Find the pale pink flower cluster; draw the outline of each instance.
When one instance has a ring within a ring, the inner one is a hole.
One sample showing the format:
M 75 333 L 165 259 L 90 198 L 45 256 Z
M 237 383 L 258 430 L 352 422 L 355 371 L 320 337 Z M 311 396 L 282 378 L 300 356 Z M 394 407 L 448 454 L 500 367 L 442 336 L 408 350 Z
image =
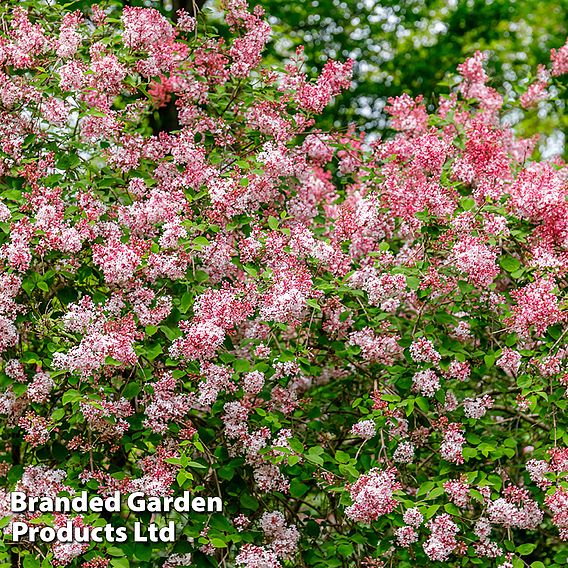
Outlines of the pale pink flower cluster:
M 507 375 L 514 377 L 517 373 L 520 367 L 521 362 L 522 358 L 521 354 L 517 351 L 513 349 L 509 348 L 504 348 L 500 357 L 496 360 L 495 364 L 499 367 L 503 369 Z
M 493 398 L 488 395 L 483 395 L 485 396 L 474 398 L 469 398 L 464 399 L 463 404 L 465 416 L 469 418 L 478 419 L 482 418 L 486 414 L 487 410 L 493 406 L 494 402 Z
M 415 528 L 419 527 L 424 521 L 424 517 L 420 511 L 417 507 L 413 507 L 406 510 L 403 516 L 403 520 L 406 524 L 411 526 Z
M 136 49 L 149 50 L 159 45 L 166 43 L 175 37 L 175 30 L 168 20 L 156 10 L 150 10 L 138 7 L 134 7 L 126 6 L 122 13 L 122 20 L 124 28 L 123 39 L 125 45 L 132 49 Z
M 75 54 L 82 40 L 80 35 L 77 31 L 77 28 L 82 21 L 82 17 L 78 11 L 74 13 L 66 13 L 63 18 L 60 28 L 60 34 L 58 39 L 56 52 L 58 57 L 63 58 L 70 58 Z
M 426 362 L 436 364 L 440 363 L 441 357 L 434 347 L 433 342 L 423 337 L 413 341 L 409 348 L 409 349 L 412 360 L 416 362 Z
M 4 273 L 0 277 L 0 354 L 4 351 L 15 344 L 19 336 L 17 329 L 14 323 L 15 318 L 20 309 L 15 301 L 15 297 L 19 292 L 21 284 L 21 279 L 13 274 Z M 3 252 L 0 249 L 0 258 Z
M 505 496 L 489 502 L 487 506 L 487 515 L 491 523 L 498 524 L 508 527 L 515 527 L 523 529 L 529 529 L 536 528 L 542 521 L 543 517 L 543 513 L 536 501 L 530 498 L 528 490 L 509 485 L 504 491 Z
M 389 513 L 393 511 L 397 504 L 397 501 L 392 494 L 403 487 L 396 479 L 397 470 L 393 468 L 382 471 L 374 467 L 367 473 L 360 476 L 354 484 L 348 488 L 353 504 L 346 508 L 345 513 L 350 519 L 357 522 L 370 523 L 376 520 L 381 516 Z
M 399 444 L 395 451 L 393 455 L 393 461 L 404 464 L 411 463 L 414 459 L 414 455 L 415 449 L 414 445 L 410 442 L 406 441 Z
M 553 514 L 553 523 L 559 528 L 559 535 L 562 540 L 568 540 L 568 490 L 564 487 L 557 487 L 554 493 L 548 495 L 545 499 L 545 504 L 549 507 Z
M 532 459 L 527 461 L 526 468 L 532 481 L 541 489 L 546 489 L 551 486 L 553 477 L 545 474 L 555 474 L 558 476 L 565 476 L 568 472 L 568 448 L 553 447 L 547 452 L 550 457 L 550 461 Z
M 111 284 L 119 284 L 125 282 L 133 277 L 136 269 L 140 262 L 141 258 L 140 252 L 135 250 L 132 246 L 124 244 L 117 240 L 111 239 L 104 245 L 93 244 L 93 260 L 103 271 L 106 281 Z
M 397 544 L 403 548 L 407 548 L 412 544 L 418 541 L 419 537 L 417 531 L 411 526 L 404 526 L 396 529 L 395 533 Z
M 433 397 L 441 387 L 438 375 L 431 369 L 425 369 L 427 370 L 420 371 L 413 376 L 413 389 L 426 397 Z
M 277 511 L 265 512 L 260 519 L 260 526 L 264 533 L 265 539 L 268 543 L 268 548 L 276 553 L 277 556 L 283 559 L 291 558 L 297 550 L 300 535 L 295 525 L 288 525 L 283 514 Z
M 165 372 L 159 380 L 153 384 L 153 392 L 148 401 L 145 411 L 146 417 L 144 425 L 157 433 L 163 433 L 167 430 L 168 426 L 171 421 L 179 421 L 187 414 L 191 407 L 191 395 L 185 394 L 175 394 L 177 383 L 171 372 Z
M 428 115 L 425 107 L 423 103 L 423 97 L 419 96 L 413 99 L 405 93 L 396 97 L 389 97 L 388 104 L 385 109 L 392 117 L 391 121 L 392 127 L 399 131 L 422 132 L 426 130 L 428 121 Z
M 457 268 L 461 271 L 467 274 L 470 281 L 474 284 L 481 287 L 485 287 L 491 284 L 494 279 L 499 273 L 499 268 L 496 263 L 497 255 L 495 251 L 491 249 L 478 238 L 472 237 L 468 237 L 459 241 L 454 247 L 452 253 L 453 259 Z
M 503 103 L 503 98 L 496 90 L 486 85 L 489 78 L 485 72 L 482 65 L 487 57 L 484 53 L 477 51 L 474 56 L 468 59 L 462 64 L 457 67 L 464 80 L 460 86 L 460 90 L 465 98 L 475 98 L 479 100 L 482 108 L 490 112 L 494 112 L 500 109 Z
M 445 513 L 435 517 L 425 525 L 432 532 L 423 546 L 425 552 L 430 559 L 436 561 L 446 561 L 458 545 L 456 536 L 459 531 L 459 527 L 454 523 L 449 515 Z
M 107 357 L 111 357 L 122 364 L 135 364 L 138 358 L 134 349 L 134 344 L 141 336 L 131 314 L 122 318 L 118 317 L 123 304 L 119 296 L 112 296 L 106 305 L 95 306 L 90 297 L 85 296 L 80 302 L 69 305 L 68 311 L 63 318 L 66 330 L 84 335 L 78 345 L 72 348 L 66 353 L 58 352 L 53 355 L 53 367 L 79 373 L 85 377 L 98 371 L 105 365 Z
M 368 296 L 368 300 L 371 305 L 379 306 L 382 310 L 393 314 L 399 306 L 406 295 L 406 277 L 401 274 L 396 274 L 392 275 L 388 273 L 379 274 L 377 270 L 370 267 L 362 270 L 356 271 L 349 277 L 349 285 L 361 289 L 367 292 Z
M 443 487 L 451 502 L 452 502 L 459 507 L 466 507 L 469 502 L 470 497 L 469 496 L 470 485 L 462 479 L 457 480 L 451 480 L 444 483 Z
M 27 378 L 25 372 L 24 367 L 21 362 L 16 359 L 10 359 L 5 363 L 4 371 L 8 377 L 17 382 L 25 382 Z
M 449 423 L 446 428 L 443 435 L 443 439 L 440 448 L 440 453 L 443 459 L 460 465 L 464 461 L 462 453 L 463 447 L 466 441 L 463 435 L 463 428 L 461 424 L 457 423 Z
M 225 366 L 217 365 L 207 362 L 201 363 L 201 370 L 205 379 L 198 384 L 198 395 L 196 400 L 197 404 L 209 409 L 216 401 L 221 392 L 225 391 L 232 392 L 236 391 L 236 385 L 232 380 L 232 374 L 229 368 Z
M 235 559 L 236 564 L 239 566 L 243 566 L 246 568 L 281 568 L 282 566 L 275 552 L 271 551 L 264 547 L 258 546 L 250 544 L 243 545 Z
M 365 420 L 357 423 L 353 425 L 350 431 L 353 434 L 362 438 L 366 440 L 373 438 L 376 434 L 376 425 L 374 420 Z
M 450 364 L 448 369 L 445 373 L 445 376 L 449 378 L 457 379 L 463 382 L 469 378 L 471 373 L 471 367 L 469 363 L 456 360 L 453 360 Z
M 39 403 L 45 403 L 47 400 L 50 393 L 54 386 L 54 381 L 46 371 L 39 371 L 34 376 L 31 383 L 28 385 L 27 392 L 28 397 L 34 402 Z
M 551 49 L 552 75 L 555 76 L 559 76 L 563 74 L 568 73 L 568 40 L 565 45 L 558 49 Z
M 322 112 L 332 98 L 351 85 L 352 70 L 353 62 L 348 59 L 344 64 L 330 59 L 324 66 L 315 84 L 307 83 L 304 76 L 299 77 L 295 99 L 299 106 L 303 109 L 317 114 Z
M 61 542 L 56 540 L 52 546 L 53 555 L 58 564 L 65 565 L 69 564 L 74 559 L 82 555 L 89 547 L 89 542 L 83 542 L 74 541 L 70 542 Z M 55 515 L 55 526 L 57 527 L 65 525 L 68 520 L 67 515 Z M 85 527 L 82 516 L 76 516 L 71 519 L 72 524 L 77 527 Z
M 130 427 L 126 419 L 133 414 L 133 409 L 128 400 L 122 398 L 116 401 L 103 399 L 98 401 L 80 403 L 80 409 L 90 428 L 102 439 L 108 441 L 115 441 L 123 436 L 124 432 Z
M 530 84 L 525 93 L 523 93 L 519 99 L 522 107 L 526 109 L 537 105 L 540 101 L 545 100 L 548 96 L 546 89 L 548 87 L 549 77 L 545 67 L 541 65 L 538 70 L 537 79 Z
M 376 334 L 371 328 L 367 327 L 362 330 L 349 333 L 349 343 L 360 347 L 363 358 L 371 362 L 379 362 L 386 365 L 390 365 L 402 355 L 402 349 L 396 341 L 400 338 L 396 335 Z
M 50 423 L 45 417 L 37 415 L 33 412 L 27 412 L 24 416 L 19 419 L 18 424 L 25 431 L 24 440 L 34 447 L 46 444 L 50 438 Z

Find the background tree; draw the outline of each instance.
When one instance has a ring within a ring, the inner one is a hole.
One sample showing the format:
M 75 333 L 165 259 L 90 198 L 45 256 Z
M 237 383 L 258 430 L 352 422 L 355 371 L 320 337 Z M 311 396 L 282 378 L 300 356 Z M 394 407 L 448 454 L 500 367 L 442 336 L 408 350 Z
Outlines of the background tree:
M 547 62 L 551 48 L 563 46 L 567 31 L 565 14 L 568 10 L 568 0 L 549 1 L 475 0 L 462 1 L 432 0 L 316 0 L 308 1 L 256 0 L 267 11 L 273 30 L 272 40 L 268 45 L 269 58 L 276 62 L 292 55 L 297 45 L 304 45 L 309 72 L 316 72 L 328 58 L 351 58 L 355 61 L 353 88 L 338 97 L 325 111 L 321 123 L 324 128 L 354 122 L 369 133 L 382 134 L 388 127 L 387 114 L 383 111 L 388 98 L 405 92 L 414 97 L 421 94 L 433 105 L 437 87 L 449 78 L 459 63 L 479 49 L 489 53 L 487 68 L 492 78 L 492 85 L 502 92 L 512 94 L 514 89 L 523 88 L 532 81 L 531 75 L 539 64 Z M 547 155 L 564 152 L 565 132 L 568 121 L 565 115 L 566 94 L 563 90 L 524 117 L 512 112 L 508 117 L 522 136 L 540 133 L 541 143 L 537 150 Z M 191 13 L 200 10 L 203 22 L 217 25 L 221 34 L 227 34 L 218 11 L 220 0 L 119 0 L 118 4 L 156 7 L 166 14 L 173 14 L 181 8 Z M 155 126 L 171 129 L 171 113 L 163 110 Z M 71 9 L 89 7 L 95 0 L 81 0 L 64 4 Z

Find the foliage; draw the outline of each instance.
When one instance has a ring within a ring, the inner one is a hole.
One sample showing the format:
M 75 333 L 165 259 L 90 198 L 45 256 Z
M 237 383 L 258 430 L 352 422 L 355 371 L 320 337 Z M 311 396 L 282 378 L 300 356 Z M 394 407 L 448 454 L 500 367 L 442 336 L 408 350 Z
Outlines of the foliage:
M 354 128 L 322 133 L 314 119 L 350 82 L 351 62 L 328 61 L 316 81 L 307 78 L 301 49 L 284 70 L 260 61 L 269 30 L 261 12 L 230 0 L 224 16 L 232 37 L 223 41 L 182 12 L 175 27 L 155 10 L 130 8 L 80 13 L 2 5 L 5 26 L 0 43 L 1 181 L 0 302 L 2 485 L 0 504 L 6 536 L 12 534 L 7 492 L 16 488 L 31 496 L 142 491 L 148 495 L 221 495 L 223 513 L 156 516 L 161 526 L 173 518 L 178 529 L 176 543 L 9 544 L 8 536 L 0 547 L 12 566 L 152 567 L 157 566 L 407 566 L 443 563 L 449 566 L 560 566 L 566 563 L 568 469 L 566 305 L 568 210 L 565 163 L 530 159 L 536 139 L 519 139 L 500 120 L 503 115 L 535 104 L 561 89 L 568 65 L 568 46 L 554 52 L 549 70 L 541 69 L 520 100 L 503 98 L 489 86 L 480 52 L 459 67 L 461 79 L 430 113 L 421 99 L 404 95 L 388 101 L 394 139 L 370 144 Z M 78 527 L 148 524 L 152 514 L 123 511 L 113 514 L 90 512 L 71 521 Z M 153 133 L 154 113 L 172 102 L 180 129 Z M 22 516 L 33 526 L 66 524 L 69 515 Z

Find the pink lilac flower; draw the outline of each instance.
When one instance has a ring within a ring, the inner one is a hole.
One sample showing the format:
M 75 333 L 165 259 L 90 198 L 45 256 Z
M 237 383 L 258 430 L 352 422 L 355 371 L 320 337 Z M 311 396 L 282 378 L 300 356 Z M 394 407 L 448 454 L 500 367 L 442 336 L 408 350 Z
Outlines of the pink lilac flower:
M 236 527 L 238 532 L 241 532 L 249 527 L 251 523 L 250 519 L 243 514 L 242 513 L 235 517 L 232 522 L 235 527 Z
M 487 518 L 488 517 L 480 517 L 476 522 L 474 529 L 474 534 L 479 537 L 480 541 L 484 541 L 488 540 L 492 530 L 491 524 Z
M 353 504 L 345 509 L 345 513 L 352 520 L 357 522 L 370 523 L 376 520 L 381 516 L 389 513 L 393 511 L 397 504 L 397 500 L 393 497 L 393 493 L 403 487 L 396 479 L 396 469 L 392 468 L 384 471 L 374 468 L 367 473 L 360 476 L 354 484 L 348 488 Z
M 378 335 L 370 328 L 367 327 L 362 330 L 353 332 L 349 334 L 349 343 L 352 345 L 358 345 L 361 349 L 361 353 L 363 358 L 371 362 L 379 362 L 390 366 L 402 353 L 402 348 L 398 345 L 397 341 L 399 337 L 395 335 Z
M 408 547 L 412 544 L 418 541 L 418 534 L 414 528 L 410 526 L 403 526 L 395 530 L 395 534 L 398 545 L 404 548 Z
M 283 514 L 277 511 L 263 513 L 260 522 L 260 526 L 263 531 L 265 536 L 265 540 L 269 543 L 268 547 L 275 552 L 278 557 L 284 559 L 291 558 L 297 550 L 300 534 L 295 525 L 288 525 Z
M 180 322 L 180 329 L 184 332 L 184 336 L 175 340 L 170 348 L 170 352 L 173 357 L 179 358 L 183 357 L 190 360 L 198 359 L 203 360 L 212 359 L 215 355 L 217 350 L 223 342 L 225 338 L 225 331 L 220 327 L 208 321 L 191 324 L 187 322 Z
M 133 276 L 136 268 L 140 264 L 141 254 L 132 247 L 117 241 L 110 241 L 103 245 L 93 244 L 93 260 L 102 270 L 108 283 L 116 284 L 125 282 Z
M 83 21 L 79 11 L 72 13 L 66 13 L 63 18 L 60 27 L 60 34 L 57 43 L 57 48 L 56 52 L 58 57 L 63 58 L 70 58 L 75 54 L 82 41 L 80 35 L 77 31 L 78 26 Z
M 153 384 L 153 394 L 149 397 L 149 401 L 145 410 L 146 417 L 144 425 L 157 433 L 164 433 L 167 429 L 170 422 L 175 421 L 179 421 L 189 412 L 191 399 L 189 395 L 185 394 L 175 394 L 177 383 L 171 372 L 165 372 L 158 381 Z
M 4 371 L 8 377 L 17 382 L 25 382 L 27 378 L 22 363 L 16 359 L 11 359 L 5 363 Z
M 95 403 L 81 402 L 80 407 L 82 413 L 90 427 L 104 441 L 113 442 L 123 436 L 124 432 L 129 429 L 129 423 L 125 420 L 134 413 L 131 405 L 126 399 L 122 398 L 116 401 L 105 399 L 100 400 Z
M 250 544 L 243 545 L 235 559 L 236 564 L 245 568 L 281 568 L 282 564 L 278 560 L 276 553 L 266 548 Z
M 557 487 L 554 493 L 548 495 L 545 499 L 545 504 L 549 507 L 553 514 L 553 523 L 559 528 L 559 535 L 562 540 L 568 540 L 568 490 L 563 487 Z
M 527 461 L 526 466 L 527 471 L 531 480 L 541 489 L 545 489 L 552 485 L 552 481 L 547 478 L 546 474 L 550 472 L 551 470 L 548 463 L 544 460 L 531 459 Z
M 295 96 L 298 104 L 302 109 L 318 114 L 322 112 L 332 98 L 351 85 L 352 68 L 353 64 L 352 60 L 347 60 L 344 64 L 330 59 L 325 65 L 315 84 L 311 84 L 302 80 Z
M 504 348 L 500 357 L 496 360 L 495 364 L 499 367 L 503 369 L 508 375 L 514 377 L 517 373 L 520 367 L 521 362 L 522 358 L 521 354 L 517 351 L 513 349 L 509 348 Z
M 486 541 L 479 542 L 473 543 L 473 547 L 476 553 L 480 557 L 495 558 L 503 554 L 503 550 L 497 543 L 486 540 Z
M 47 419 L 32 412 L 28 412 L 25 416 L 21 417 L 18 422 L 19 426 L 25 430 L 24 440 L 34 447 L 46 444 L 50 438 L 50 425 Z
M 462 362 L 457 360 L 453 360 L 450 364 L 448 369 L 445 373 L 445 376 L 449 378 L 457 379 L 463 382 L 468 379 L 471 373 L 471 368 L 469 362 Z
M 497 253 L 482 242 L 479 238 L 468 237 L 459 241 L 454 247 L 452 253 L 455 264 L 458 269 L 466 274 L 471 282 L 476 285 L 482 287 L 487 287 L 499 273 L 499 269 L 496 263 Z
M 443 486 L 444 490 L 448 495 L 451 502 L 452 502 L 459 507 L 464 507 L 468 504 L 469 500 L 469 494 L 470 486 L 464 480 L 452 480 L 445 482 Z
M 177 24 L 178 29 L 188 33 L 193 32 L 196 26 L 196 19 L 192 16 L 184 9 L 177 10 Z
M 433 370 L 429 369 L 420 371 L 413 376 L 413 389 L 419 392 L 424 396 L 432 398 L 441 387 L 439 378 Z
M 366 440 L 370 439 L 374 437 L 376 433 L 376 423 L 372 420 L 364 420 L 353 425 L 351 429 L 351 433 L 362 438 Z
M 494 402 L 492 397 L 488 395 L 484 395 L 483 397 L 471 398 L 466 398 L 463 403 L 465 415 L 469 418 L 478 419 L 482 418 L 486 414 L 487 410 L 491 408 Z
M 515 527 L 523 529 L 531 529 L 535 528 L 542 522 L 543 516 L 543 512 L 539 507 L 538 503 L 529 497 L 529 491 L 510 485 L 504 491 L 505 496 L 489 502 L 487 506 L 487 514 L 491 523 L 496 524 L 500 524 L 506 527 Z
M 416 528 L 420 526 L 423 522 L 424 518 L 422 514 L 417 507 L 413 507 L 406 510 L 403 516 L 403 520 L 406 524 Z
M 410 442 L 402 442 L 395 451 L 393 455 L 393 461 L 404 464 L 411 463 L 414 459 L 414 453 L 415 449 L 414 445 Z
M 34 376 L 31 383 L 28 385 L 27 392 L 28 397 L 34 402 L 39 403 L 44 403 L 47 401 L 50 391 L 54 388 L 54 383 L 49 374 L 44 371 L 39 371 Z
M 432 342 L 423 337 L 416 340 L 410 345 L 409 350 L 413 361 L 418 362 L 427 362 L 435 364 L 439 363 L 441 359 L 440 353 L 436 351 Z
M 428 121 L 428 117 L 427 112 L 423 104 L 423 97 L 419 95 L 416 99 L 412 99 L 407 93 L 396 97 L 389 97 L 388 104 L 385 109 L 392 117 L 391 124 L 394 129 L 401 131 L 422 132 L 426 130 Z
M 508 320 L 513 330 L 523 337 L 528 337 L 533 328 L 537 335 L 543 335 L 549 326 L 562 322 L 566 319 L 566 314 L 560 310 L 558 298 L 553 292 L 555 286 L 552 280 L 545 278 L 540 279 L 518 290 L 514 290 L 510 293 L 516 301 L 516 305 L 512 308 L 513 314 Z
M 548 96 L 546 90 L 549 80 L 549 76 L 544 66 L 540 65 L 538 69 L 537 78 L 534 82 L 530 84 L 526 91 L 520 98 L 521 106 L 526 109 L 537 105 L 540 101 L 545 100 Z
M 462 433 L 463 429 L 462 425 L 458 423 L 449 423 L 444 432 L 440 451 L 442 458 L 453 463 L 460 464 L 464 461 L 462 453 L 463 446 L 466 441 Z
M 123 41 L 126 46 L 132 49 L 137 49 L 148 50 L 154 46 L 166 43 L 175 37 L 175 30 L 168 20 L 155 9 L 125 6 L 122 15 L 122 20 L 124 27 Z
M 458 544 L 456 536 L 459 531 L 459 527 L 454 523 L 449 515 L 445 513 L 434 517 L 425 525 L 432 532 L 423 546 L 425 552 L 430 559 L 436 561 L 446 561 L 456 548 Z
M 568 73 L 568 40 L 565 45 L 558 49 L 551 49 L 552 75 L 555 76 L 559 76 L 563 74 Z

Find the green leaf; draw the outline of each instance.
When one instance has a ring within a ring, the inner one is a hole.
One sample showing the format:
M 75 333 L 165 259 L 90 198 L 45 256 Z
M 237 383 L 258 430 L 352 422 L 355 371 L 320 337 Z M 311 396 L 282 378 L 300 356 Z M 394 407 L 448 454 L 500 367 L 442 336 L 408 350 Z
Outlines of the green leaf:
M 34 556 L 28 555 L 24 557 L 23 566 L 25 568 L 40 568 L 40 563 L 39 559 Z
M 209 240 L 206 238 L 202 236 L 197 236 L 193 241 L 194 244 L 201 246 L 206 246 L 210 244 Z
M 258 509 L 259 503 L 257 499 L 253 496 L 247 494 L 243 494 L 240 498 L 240 503 L 244 508 L 249 509 L 255 511 Z
M 521 555 L 526 555 L 531 553 L 535 550 L 536 546 L 536 544 L 532 543 L 526 543 L 521 545 L 516 548 L 516 552 Z
M 76 389 L 71 389 L 64 393 L 62 400 L 63 405 L 81 400 L 82 396 L 79 391 L 75 390 Z
M 238 359 L 233 363 L 233 367 L 236 373 L 237 372 L 248 372 L 250 369 L 250 363 L 248 360 L 244 359 Z
M 133 383 L 130 383 L 125 387 L 123 391 L 122 396 L 127 399 L 131 399 L 138 395 L 141 389 L 141 385 L 137 384 L 139 383 L 131 382 Z
M 336 459 L 338 463 L 348 463 L 351 459 L 350 455 L 345 452 L 338 450 L 335 455 L 335 459 Z
M 463 198 L 460 203 L 462 208 L 466 211 L 469 210 L 473 209 L 475 206 L 475 201 L 471 198 Z
M 513 257 L 509 256 L 504 256 L 499 259 L 500 266 L 509 273 L 514 272 L 520 268 L 521 264 L 519 260 Z

